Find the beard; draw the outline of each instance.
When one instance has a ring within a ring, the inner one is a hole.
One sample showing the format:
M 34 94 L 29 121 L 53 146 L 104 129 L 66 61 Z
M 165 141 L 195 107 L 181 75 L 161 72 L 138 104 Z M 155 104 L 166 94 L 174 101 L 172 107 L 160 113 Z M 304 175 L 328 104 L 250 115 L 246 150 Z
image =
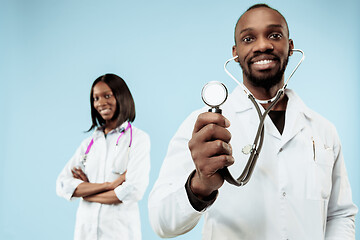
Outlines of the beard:
M 242 67 L 243 72 L 247 78 L 255 87 L 260 87 L 269 90 L 274 86 L 278 84 L 282 79 L 286 68 L 288 63 L 289 56 L 287 56 L 285 60 L 283 65 L 281 67 L 275 74 L 269 75 L 263 77 L 259 77 L 255 76 L 251 68 L 251 63 L 249 62 L 247 63 L 248 67 L 247 69 L 244 68 L 240 62 L 239 62 L 241 69 Z

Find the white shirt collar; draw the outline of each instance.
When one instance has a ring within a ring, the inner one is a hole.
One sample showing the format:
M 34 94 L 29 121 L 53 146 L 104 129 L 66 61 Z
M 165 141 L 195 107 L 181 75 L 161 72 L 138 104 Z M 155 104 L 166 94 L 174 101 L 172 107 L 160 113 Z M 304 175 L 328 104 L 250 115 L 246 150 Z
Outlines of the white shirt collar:
M 243 89 L 239 86 L 237 86 L 230 95 L 229 98 L 229 104 L 231 104 L 233 109 L 237 112 L 241 112 L 254 108 L 254 106 Z M 290 111 L 294 109 L 295 109 L 299 112 L 304 114 L 307 118 L 312 118 L 312 113 L 311 111 L 294 91 L 290 89 L 285 89 L 285 94 L 287 95 L 288 99 L 287 107 L 286 111 Z
M 108 134 L 120 133 L 121 132 L 127 127 L 128 123 L 128 121 L 126 121 L 124 122 L 120 125 L 114 129 L 109 132 Z M 103 127 L 103 126 L 99 127 L 98 127 L 93 134 L 93 139 L 98 139 L 96 138 L 102 137 L 104 136 Z

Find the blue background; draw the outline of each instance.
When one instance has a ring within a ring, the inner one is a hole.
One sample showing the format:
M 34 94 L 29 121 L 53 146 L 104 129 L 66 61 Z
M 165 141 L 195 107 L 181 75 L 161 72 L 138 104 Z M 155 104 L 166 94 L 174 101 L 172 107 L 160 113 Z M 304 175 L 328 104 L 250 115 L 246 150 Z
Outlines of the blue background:
M 0 130 L 0 239 L 72 239 L 77 203 L 70 203 L 55 195 L 55 182 L 58 174 L 83 139 L 88 135 L 83 132 L 90 127 L 89 93 L 92 82 L 100 75 L 111 72 L 122 76 L 128 84 L 136 102 L 137 114 L 135 125 L 149 133 L 152 141 L 150 185 L 141 203 L 142 229 L 144 239 L 159 239 L 152 230 L 148 220 L 147 201 L 148 195 L 157 177 L 170 139 L 186 116 L 192 111 L 203 106 L 200 97 L 201 88 L 207 81 L 218 80 L 224 82 L 231 91 L 236 86 L 222 69 L 224 61 L 231 57 L 231 48 L 233 44 L 233 29 L 237 19 L 254 1 L 237 0 L 219 1 L 195 1 L 165 0 L 147 1 L 31 0 L 0 0 L 0 101 L 1 105 Z M 355 203 L 360 206 L 359 116 L 360 64 L 359 40 L 360 36 L 360 2 L 355 0 L 333 1 L 323 0 L 319 1 L 307 0 L 299 1 L 275 0 L 265 2 L 278 9 L 286 17 L 295 46 L 304 50 L 306 54 L 306 60 L 289 83 L 289 87 L 296 90 L 306 104 L 327 118 L 336 125 L 343 145 L 343 149 Z M 198 226 L 193 231 L 175 239 L 200 239 L 202 226 Z M 290 60 L 290 69 L 299 58 L 296 53 Z M 240 70 L 234 67 L 235 74 L 240 77 Z

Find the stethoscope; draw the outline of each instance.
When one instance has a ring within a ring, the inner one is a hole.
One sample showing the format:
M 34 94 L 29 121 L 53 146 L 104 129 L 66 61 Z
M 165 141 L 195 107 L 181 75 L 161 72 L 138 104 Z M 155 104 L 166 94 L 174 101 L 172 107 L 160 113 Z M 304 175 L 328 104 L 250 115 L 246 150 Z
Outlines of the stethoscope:
M 305 57 L 305 55 L 303 51 L 299 49 L 294 49 L 291 51 L 300 52 L 303 56 L 289 76 L 283 87 L 278 90 L 276 96 L 267 100 L 260 100 L 255 98 L 252 93 L 229 72 L 226 67 L 229 62 L 239 57 L 237 56 L 229 59 L 225 62 L 224 67 L 225 72 L 240 86 L 254 105 L 257 111 L 260 120 L 255 138 L 253 144 L 245 146 L 241 151 L 245 154 L 250 154 L 248 161 L 241 175 L 236 179 L 231 175 L 227 167 L 225 167 L 217 171 L 224 177 L 227 182 L 236 186 L 243 186 L 249 182 L 262 147 L 264 138 L 264 122 L 266 117 L 274 105 L 279 101 L 285 90 L 290 79 L 303 61 Z M 202 98 L 205 104 L 206 104 L 210 107 L 209 112 L 222 113 L 220 106 L 226 101 L 228 94 L 228 90 L 224 84 L 213 80 L 205 85 L 202 90 Z M 262 115 L 259 104 L 267 104 L 270 103 L 269 107 L 265 110 Z
M 132 126 L 130 122 L 129 121 L 126 127 L 127 128 L 122 127 L 118 130 L 120 133 L 119 137 L 117 139 L 116 143 L 116 147 L 118 147 L 118 145 L 120 138 L 124 135 L 126 131 L 130 129 L 130 142 L 127 150 L 127 154 L 125 166 L 127 166 L 127 164 L 129 157 L 129 153 L 132 143 L 132 136 L 133 138 L 132 130 Z M 93 145 L 94 141 L 93 137 L 88 145 L 83 157 L 81 161 L 81 165 L 83 166 L 83 169 L 85 169 L 87 162 L 87 157 Z M 112 170 L 113 173 L 117 173 L 115 170 L 115 165 L 114 167 L 115 162 L 114 160 Z

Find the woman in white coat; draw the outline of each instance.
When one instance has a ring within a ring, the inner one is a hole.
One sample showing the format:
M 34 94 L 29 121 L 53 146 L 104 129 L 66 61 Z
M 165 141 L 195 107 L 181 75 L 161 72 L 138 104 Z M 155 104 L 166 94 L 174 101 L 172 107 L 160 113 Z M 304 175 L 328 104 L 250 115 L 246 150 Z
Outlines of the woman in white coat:
M 90 97 L 92 124 L 89 131 L 96 129 L 91 137 L 84 140 L 58 177 L 56 185 L 57 194 L 69 200 L 80 198 L 80 202 L 77 212 L 74 238 L 83 240 L 90 239 L 129 239 L 133 240 L 141 239 L 141 231 L 139 211 L 137 202 L 142 198 L 149 181 L 150 159 L 150 140 L 147 134 L 131 125 L 135 118 L 135 105 L 131 94 L 124 80 L 115 74 L 106 74 L 96 79 L 92 85 Z

